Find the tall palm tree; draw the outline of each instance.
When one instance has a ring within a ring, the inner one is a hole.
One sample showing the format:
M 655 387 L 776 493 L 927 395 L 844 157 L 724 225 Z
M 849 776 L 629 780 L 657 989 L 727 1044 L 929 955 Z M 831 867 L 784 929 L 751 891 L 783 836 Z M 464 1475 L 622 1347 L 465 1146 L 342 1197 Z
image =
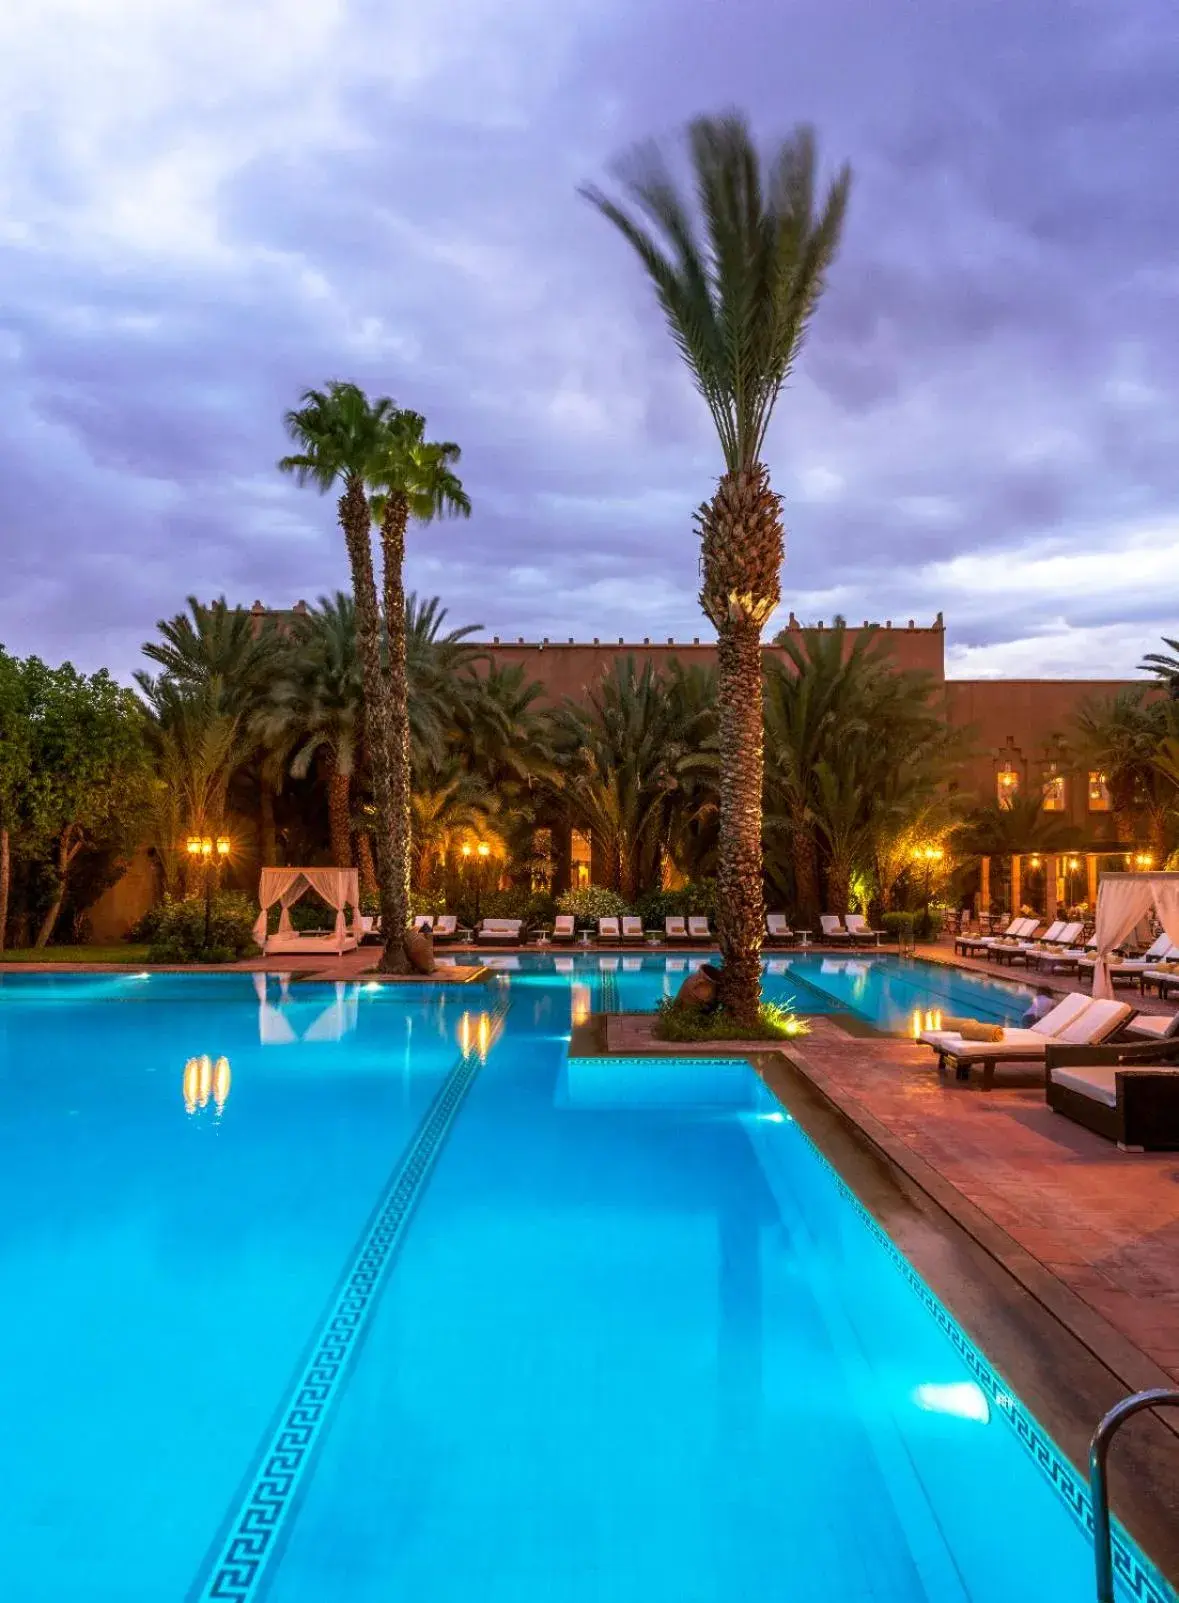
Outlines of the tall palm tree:
M 352 866 L 352 786 L 361 762 L 364 720 L 363 686 L 358 652 L 354 600 L 339 591 L 334 598 L 321 597 L 318 606 L 297 619 L 285 668 L 275 680 L 268 705 L 259 718 L 259 734 L 269 749 L 284 751 L 293 777 L 304 778 L 317 758 L 324 761 L 327 776 L 330 843 L 333 864 L 344 869 Z
M 453 442 L 432 442 L 425 439 L 426 419 L 411 410 L 395 410 L 383 435 L 381 450 L 368 475 L 372 496 L 372 514 L 379 524 L 384 570 L 384 608 L 388 637 L 387 684 L 392 859 L 396 876 L 391 892 L 392 902 L 405 913 L 398 926 L 402 929 L 409 915 L 411 864 L 411 749 L 407 662 L 406 597 L 404 587 L 405 538 L 410 517 L 425 523 L 444 516 L 470 516 L 471 504 L 454 469 L 462 454 Z
M 810 131 L 801 127 L 779 146 L 765 171 L 744 117 L 729 115 L 692 121 L 687 134 L 696 192 L 695 205 L 681 193 L 664 158 L 653 144 L 640 148 L 618 174 L 629 209 L 593 186 L 582 192 L 632 245 L 651 279 L 674 341 L 690 370 L 718 432 L 725 469 L 711 502 L 700 507 L 696 518 L 701 540 L 701 607 L 717 629 L 720 798 L 718 927 L 724 963 L 721 997 L 733 1016 L 749 1022 L 759 1011 L 762 929 L 762 628 L 779 603 L 783 546 L 781 507 L 761 455 L 773 408 L 797 357 L 839 243 L 851 181 L 845 166 L 817 207 L 815 143 Z
M 289 437 L 300 449 L 280 460 L 279 470 L 292 474 L 300 485 L 311 483 L 322 493 L 339 488 L 337 510 L 351 569 L 365 708 L 365 738 L 372 767 L 382 926 L 386 942 L 379 966 L 390 973 L 409 969 L 403 941 L 408 920 L 408 843 L 403 819 L 404 801 L 394 805 L 390 710 L 381 651 L 381 614 L 373 563 L 371 538 L 372 512 L 366 490 L 387 465 L 390 437 L 398 410 L 387 396 L 371 401 L 355 383 L 331 381 L 324 390 L 305 390 L 299 408 L 286 413 L 284 421 Z M 395 613 L 397 633 L 403 628 L 404 602 Z
M 1169 734 L 1174 704 L 1158 698 L 1148 699 L 1148 688 L 1135 686 L 1103 698 L 1091 698 L 1082 704 L 1074 720 L 1081 757 L 1092 767 L 1104 773 L 1120 835 L 1127 844 L 1133 844 L 1143 829 L 1158 862 L 1166 854 L 1171 788 L 1157 764 L 1158 754 Z

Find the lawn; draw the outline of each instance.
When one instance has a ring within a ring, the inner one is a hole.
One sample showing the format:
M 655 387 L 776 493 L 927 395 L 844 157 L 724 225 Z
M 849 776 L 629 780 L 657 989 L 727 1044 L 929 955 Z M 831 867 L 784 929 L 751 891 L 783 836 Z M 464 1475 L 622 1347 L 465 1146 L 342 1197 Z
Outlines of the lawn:
M 83 963 L 106 964 L 142 964 L 147 958 L 148 946 L 121 943 L 107 946 L 97 945 L 49 946 L 42 948 L 25 948 L 7 949 L 0 953 L 0 963 Z

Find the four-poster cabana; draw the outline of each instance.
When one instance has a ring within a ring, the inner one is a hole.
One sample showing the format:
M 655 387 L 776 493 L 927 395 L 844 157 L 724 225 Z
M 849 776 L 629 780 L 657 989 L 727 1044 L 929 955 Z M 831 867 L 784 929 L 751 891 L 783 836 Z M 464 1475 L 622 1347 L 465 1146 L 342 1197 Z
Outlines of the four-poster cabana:
M 300 867 L 262 869 L 259 893 L 260 913 L 253 932 L 256 941 L 266 955 L 294 955 L 329 952 L 339 954 L 357 948 L 361 932 L 359 910 L 359 879 L 357 869 Z M 291 926 L 288 909 L 310 889 L 336 910 L 334 930 L 330 933 L 313 934 L 296 932 Z M 278 931 L 272 936 L 267 934 L 268 911 L 276 902 L 280 908 Z M 346 908 L 351 910 L 350 928 L 346 915 Z

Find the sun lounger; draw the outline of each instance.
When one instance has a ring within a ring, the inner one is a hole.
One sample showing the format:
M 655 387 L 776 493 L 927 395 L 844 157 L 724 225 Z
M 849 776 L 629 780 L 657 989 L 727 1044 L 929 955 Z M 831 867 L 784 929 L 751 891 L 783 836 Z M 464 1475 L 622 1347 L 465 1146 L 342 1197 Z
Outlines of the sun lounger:
M 1145 968 L 1139 977 L 1142 993 L 1145 995 L 1148 986 L 1153 985 L 1156 989 L 1161 1000 L 1166 1000 L 1173 991 L 1179 992 L 1179 949 L 1173 949 L 1173 957 L 1168 959 L 1164 964 Z
M 670 915 L 665 918 L 665 938 L 669 941 L 686 941 L 688 938 L 685 917 Z
M 1046 1055 L 1046 1099 L 1050 1108 L 1128 1150 L 1174 1150 L 1179 1148 L 1179 1039 L 1143 1045 L 1127 1042 L 1108 1047 L 1085 1048 L 1050 1045 Z
M 1131 983 L 1139 981 L 1146 970 L 1172 958 L 1179 958 L 1179 947 L 1173 948 L 1169 937 L 1164 933 L 1159 935 L 1149 948 L 1139 957 L 1128 958 L 1120 955 L 1110 962 L 1109 969 L 1111 979 L 1115 984 L 1119 981 Z M 1090 972 L 1096 964 L 1096 951 L 1091 954 L 1087 954 L 1079 960 L 1078 973 Z
M 553 942 L 566 941 L 572 942 L 575 938 L 576 932 L 574 915 L 558 914 L 555 919 L 552 935 Z
M 820 921 L 822 932 L 822 940 L 828 942 L 846 943 L 851 941 L 851 936 L 849 932 L 843 925 L 838 915 L 820 915 Z
M 879 944 L 879 937 L 883 932 L 868 927 L 866 917 L 862 914 L 849 913 L 844 920 L 847 931 L 855 943 L 864 942 L 871 944 Z
M 711 941 L 713 937 L 707 916 L 688 916 L 688 934 L 690 939 L 694 941 Z
M 634 915 L 626 915 L 621 919 L 621 939 L 626 942 L 643 942 L 645 935 L 642 919 Z
M 481 921 L 476 932 L 480 942 L 517 943 L 520 939 L 523 921 L 519 919 L 490 919 L 486 918 Z
M 421 914 L 414 917 L 413 922 L 413 928 L 418 931 L 432 931 L 434 922 L 434 919 L 432 915 Z
M 1081 921 L 1066 923 L 1058 921 L 1042 937 L 1020 940 L 1014 944 L 1001 943 L 991 948 L 989 955 L 998 961 L 1033 963 L 1039 956 L 1069 947 L 1081 936 L 1084 927 Z
M 605 916 L 598 919 L 597 937 L 598 941 L 606 941 L 619 942 L 621 938 L 618 916 Z
M 435 943 L 455 940 L 458 934 L 457 915 L 444 914 L 438 916 L 434 921 L 432 933 Z
M 778 912 L 768 912 L 766 916 L 766 935 L 767 941 L 773 944 L 789 944 L 793 939 L 794 933 L 788 922 L 785 914 Z
M 1125 1034 L 1127 1039 L 1157 1042 L 1179 1040 L 1179 1013 L 1171 1015 L 1164 1014 L 1152 1015 L 1138 1013 L 1126 1027 Z
M 1134 1010 L 1126 1004 L 1092 997 L 1076 991 L 1065 996 L 1051 1011 L 1029 1028 L 1004 1027 L 998 1041 L 969 1040 L 957 1033 L 943 1030 L 923 1032 L 919 1038 L 937 1053 L 939 1073 L 953 1064 L 957 1079 L 968 1080 L 972 1066 L 979 1065 L 983 1072 L 983 1090 L 992 1088 L 996 1064 L 1003 1062 L 1044 1063 L 1048 1042 L 1057 1041 L 1066 1044 L 1093 1046 L 1102 1044 L 1129 1020 Z
M 1030 956 L 1028 967 L 1035 966 L 1041 973 L 1067 973 L 1072 972 L 1080 975 L 1082 964 L 1088 960 L 1091 964 L 1096 950 L 1095 943 L 1091 942 L 1086 945 L 1040 951 Z
M 1016 926 L 1022 923 L 1022 919 L 1014 918 L 1000 937 L 993 933 L 985 934 L 981 932 L 976 936 L 961 934 L 955 939 L 954 947 L 956 952 L 966 953 L 972 950 L 983 949 L 997 938 L 1003 938 L 1014 935 L 1016 931 Z

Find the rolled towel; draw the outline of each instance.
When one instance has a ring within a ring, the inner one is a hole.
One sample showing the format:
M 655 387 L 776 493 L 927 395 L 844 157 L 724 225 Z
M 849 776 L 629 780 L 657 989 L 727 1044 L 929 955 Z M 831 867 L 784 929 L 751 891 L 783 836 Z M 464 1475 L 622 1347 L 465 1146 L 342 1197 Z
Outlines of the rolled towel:
M 994 1043 L 1001 1042 L 1004 1038 L 1004 1030 L 1002 1026 L 994 1024 L 988 1024 L 972 1020 L 962 1020 L 958 1032 L 962 1039 L 980 1042 Z

